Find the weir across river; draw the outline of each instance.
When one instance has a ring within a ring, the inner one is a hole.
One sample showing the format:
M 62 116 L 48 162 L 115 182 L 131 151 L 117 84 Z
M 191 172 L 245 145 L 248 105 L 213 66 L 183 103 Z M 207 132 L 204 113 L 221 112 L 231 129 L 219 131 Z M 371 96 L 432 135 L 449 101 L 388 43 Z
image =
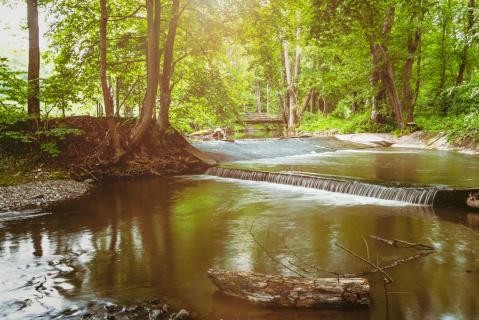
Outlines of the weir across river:
M 278 172 L 258 171 L 230 168 L 214 167 L 207 170 L 206 174 L 219 177 L 279 184 L 316 189 L 331 192 L 340 193 L 392 201 L 398 201 L 417 205 L 428 206 L 437 206 L 470 207 L 470 202 L 467 198 L 479 192 L 479 190 L 457 190 L 441 189 L 434 187 L 420 188 L 380 185 L 351 180 L 339 179 L 334 179 L 317 175 L 310 175 L 306 173 L 290 172 Z

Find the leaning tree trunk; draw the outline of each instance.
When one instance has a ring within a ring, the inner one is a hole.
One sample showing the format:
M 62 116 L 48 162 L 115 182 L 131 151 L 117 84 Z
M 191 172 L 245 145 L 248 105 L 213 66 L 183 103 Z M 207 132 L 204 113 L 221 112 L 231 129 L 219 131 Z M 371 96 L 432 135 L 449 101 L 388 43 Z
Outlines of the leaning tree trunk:
M 160 137 L 163 137 L 169 125 L 169 109 L 171 101 L 171 94 L 172 88 L 171 83 L 171 79 L 173 71 L 173 60 L 175 40 L 180 14 L 180 0 L 173 0 L 172 2 L 171 15 L 165 47 L 164 55 L 163 70 L 161 80 L 160 107 L 160 114 L 159 118 L 160 130 Z
M 114 150 L 115 154 L 114 157 L 114 161 L 118 160 L 121 156 L 122 151 L 119 140 L 118 131 L 117 133 L 114 117 L 114 106 L 113 99 L 107 79 L 107 25 L 108 19 L 107 0 L 100 0 L 101 19 L 100 20 L 100 73 L 103 97 L 105 107 L 105 111 L 108 129 Z
M 132 130 L 130 137 L 129 147 L 134 148 L 143 138 L 152 120 L 153 112 L 156 102 L 159 78 L 159 69 L 160 51 L 159 47 L 161 8 L 161 0 L 146 0 L 147 16 L 147 83 L 146 94 L 140 112 L 139 121 Z
M 27 22 L 29 33 L 29 53 L 28 76 L 28 114 L 36 119 L 40 119 L 40 102 L 39 97 L 40 83 L 39 79 L 40 75 L 40 59 L 39 36 L 38 13 L 38 0 L 27 0 Z
M 224 294 L 246 300 L 256 305 L 271 307 L 291 307 L 302 308 L 325 307 L 368 307 L 370 303 L 370 287 L 367 279 L 361 278 L 308 278 L 275 276 L 249 272 L 238 272 L 213 269 L 208 269 L 208 276 L 215 286 L 219 288 Z
M 375 44 L 373 47 L 373 55 L 375 55 L 375 61 L 379 61 L 379 65 L 377 66 L 380 70 L 380 78 L 386 94 L 389 100 L 394 117 L 395 123 L 399 126 L 403 126 L 402 112 L 402 108 L 401 103 L 395 82 L 393 72 L 393 67 L 385 47 L 380 44 Z

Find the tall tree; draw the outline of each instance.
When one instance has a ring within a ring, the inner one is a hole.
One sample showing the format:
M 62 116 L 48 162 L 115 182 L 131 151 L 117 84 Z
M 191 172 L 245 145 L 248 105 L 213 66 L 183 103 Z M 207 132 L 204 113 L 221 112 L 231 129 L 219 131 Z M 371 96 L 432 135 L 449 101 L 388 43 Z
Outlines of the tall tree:
M 296 45 L 294 65 L 291 65 L 289 54 L 289 44 L 287 40 L 283 40 L 284 65 L 284 69 L 285 77 L 287 88 L 287 96 L 284 100 L 286 103 L 287 109 L 286 111 L 288 130 L 294 130 L 295 126 L 296 126 L 298 93 L 298 80 L 300 71 L 302 50 L 300 43 L 300 29 L 298 28 L 296 32 Z
M 116 128 L 114 116 L 114 108 L 113 99 L 110 87 L 109 88 L 107 77 L 107 39 L 107 31 L 108 15 L 107 0 L 100 0 L 100 9 L 101 13 L 100 22 L 100 74 L 103 97 L 107 124 L 115 155 L 114 156 L 114 160 L 118 160 L 121 156 L 122 152 L 119 139 L 119 136 Z
M 402 107 L 397 88 L 395 82 L 393 70 L 393 65 L 388 53 L 387 41 L 390 35 L 394 20 L 395 14 L 395 6 L 389 6 L 386 10 L 382 29 L 379 34 L 373 34 L 371 44 L 371 52 L 376 71 L 383 86 L 386 94 L 389 99 L 396 125 L 401 126 L 403 125 L 402 111 Z
M 29 86 L 28 95 L 28 114 L 38 120 L 40 116 L 40 101 L 39 97 L 40 85 L 40 56 L 39 35 L 38 12 L 38 0 L 27 0 L 27 23 L 29 34 L 29 53 L 28 76 L 28 82 Z
M 146 0 L 147 18 L 147 83 L 146 94 L 143 103 L 138 122 L 137 123 L 131 132 L 129 147 L 132 148 L 140 143 L 148 129 L 151 122 L 156 101 L 159 79 L 160 51 L 159 44 L 160 38 L 161 16 L 161 0 Z
M 173 62 L 175 41 L 177 29 L 181 12 L 180 11 L 180 0 L 172 0 L 170 19 L 166 41 L 164 45 L 164 52 L 163 67 L 161 76 L 160 95 L 160 114 L 159 118 L 160 132 L 160 136 L 163 136 L 169 126 L 169 109 L 171 101 L 171 94 L 172 88 L 171 83 L 171 79 L 173 71 Z
M 425 12 L 423 8 L 423 1 L 421 0 L 418 5 L 419 8 L 415 9 L 416 14 L 411 15 L 408 33 L 407 48 L 408 55 L 403 70 L 403 81 L 402 100 L 403 108 L 407 114 L 406 122 L 414 122 L 414 104 L 417 96 L 413 92 L 411 86 L 411 81 L 413 65 L 415 60 L 417 50 L 420 45 L 422 37 L 422 25 Z M 420 65 L 420 61 L 418 61 L 418 69 Z M 417 85 L 415 90 L 419 90 Z

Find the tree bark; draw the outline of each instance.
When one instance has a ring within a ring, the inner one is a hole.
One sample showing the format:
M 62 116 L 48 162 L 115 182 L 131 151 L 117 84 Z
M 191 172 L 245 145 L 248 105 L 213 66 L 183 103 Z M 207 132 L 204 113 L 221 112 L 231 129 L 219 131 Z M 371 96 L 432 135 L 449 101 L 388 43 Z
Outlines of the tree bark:
M 163 72 L 161 77 L 160 108 L 159 124 L 160 126 L 160 136 L 163 136 L 169 126 L 169 109 L 171 101 L 171 80 L 173 68 L 173 64 L 174 48 L 177 29 L 180 16 L 180 0 L 172 0 L 171 14 L 166 42 L 164 48 Z
M 251 303 L 261 306 L 274 307 L 290 307 L 303 308 L 326 307 L 368 307 L 370 303 L 370 296 L 369 298 L 370 287 L 367 279 L 361 278 L 308 278 L 275 276 L 249 272 L 238 272 L 213 269 L 208 269 L 208 276 L 215 286 L 225 294 L 231 296 L 246 300 Z
M 464 74 L 468 61 L 468 51 L 471 45 L 471 38 L 470 33 L 474 26 L 474 22 L 475 18 L 474 14 L 475 6 L 475 0 L 468 0 L 468 21 L 465 34 L 465 44 L 463 49 L 461 61 L 458 74 L 456 81 L 456 86 L 462 85 L 464 78 Z
M 29 53 L 28 76 L 28 114 L 35 119 L 40 119 L 40 102 L 39 98 L 40 82 L 40 59 L 39 36 L 38 11 L 38 0 L 27 0 L 27 22 L 29 33 Z
M 147 16 L 147 30 L 148 34 L 147 41 L 147 84 L 146 93 L 140 113 L 139 120 L 131 132 L 129 147 L 134 148 L 143 138 L 152 120 L 153 111 L 156 101 L 159 78 L 159 66 L 160 52 L 159 47 L 160 29 L 161 7 L 161 0 L 146 0 Z
M 107 0 L 100 0 L 100 8 L 101 12 L 100 25 L 100 74 L 103 97 L 107 124 L 115 155 L 114 156 L 115 161 L 119 159 L 122 152 L 116 127 L 114 117 L 114 106 L 111 91 L 107 79 L 107 27 L 108 17 Z

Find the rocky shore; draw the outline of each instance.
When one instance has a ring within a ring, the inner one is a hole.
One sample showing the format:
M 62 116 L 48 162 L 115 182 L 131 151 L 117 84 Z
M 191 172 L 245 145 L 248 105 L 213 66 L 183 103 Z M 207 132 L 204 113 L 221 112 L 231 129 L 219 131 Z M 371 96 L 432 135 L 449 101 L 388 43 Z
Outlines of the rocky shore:
M 44 208 L 62 201 L 75 199 L 87 193 L 91 186 L 90 181 L 81 182 L 70 180 L 47 180 L 43 181 L 37 181 L 19 185 L 9 186 L 4 186 L 0 187 L 0 212 L 4 211 L 17 210 L 36 208 Z
M 181 309 L 176 311 L 171 308 L 171 306 L 160 299 L 153 299 L 139 304 L 124 306 L 126 305 L 108 304 L 96 304 L 88 309 L 88 311 L 82 314 L 81 319 L 84 320 L 102 320 L 106 319 L 113 320 L 189 320 L 194 318 L 189 312 L 184 309 Z

